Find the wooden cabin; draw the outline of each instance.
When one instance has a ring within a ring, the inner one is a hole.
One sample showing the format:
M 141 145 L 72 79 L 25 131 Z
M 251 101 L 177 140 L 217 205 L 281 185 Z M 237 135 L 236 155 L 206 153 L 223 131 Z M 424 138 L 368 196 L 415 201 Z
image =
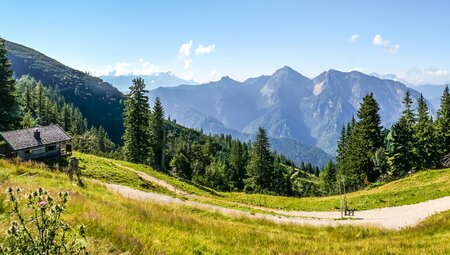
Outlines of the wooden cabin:
M 5 140 L 6 144 L 1 150 L 0 154 L 7 158 L 18 157 L 24 160 L 43 160 L 56 159 L 65 156 L 71 155 L 72 149 L 70 144 L 71 138 L 60 126 L 54 124 L 47 126 L 41 126 L 34 128 L 23 129 L 4 132 L 0 132 L 0 136 Z

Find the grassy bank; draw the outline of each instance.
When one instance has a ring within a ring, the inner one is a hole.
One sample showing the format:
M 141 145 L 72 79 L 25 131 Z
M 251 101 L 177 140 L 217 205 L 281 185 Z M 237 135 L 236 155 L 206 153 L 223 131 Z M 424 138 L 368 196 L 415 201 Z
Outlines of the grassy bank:
M 66 175 L 59 173 L 51 173 L 39 166 L 11 164 L 0 160 L 0 171 L 8 176 L 1 181 L 0 190 L 5 190 L 10 186 L 31 190 L 38 187 L 43 187 L 53 193 L 67 189 L 70 193 L 69 211 L 65 218 L 73 225 L 84 223 L 88 228 L 87 233 L 92 254 L 120 254 L 127 251 L 133 254 L 261 254 L 287 253 L 306 254 L 312 253 L 330 254 L 450 254 L 448 241 L 450 237 L 450 212 L 434 216 L 417 227 L 400 231 L 387 231 L 374 228 L 352 227 L 326 227 L 318 228 L 302 226 L 278 225 L 265 221 L 229 217 L 183 206 L 168 206 L 129 200 L 110 192 L 101 186 L 90 182 L 86 189 L 81 189 L 69 183 Z M 3 220 L 0 220 L 0 233 L 4 233 L 8 223 L 8 219 L 3 212 Z
M 108 172 L 118 177 L 118 184 L 130 185 L 121 181 L 123 175 L 130 176 L 135 179 L 139 179 L 137 175 L 117 165 L 118 164 L 144 172 L 166 181 L 179 189 L 198 195 L 202 197 L 202 201 L 214 204 L 222 204 L 229 207 L 236 203 L 287 210 L 324 211 L 338 210 L 339 206 L 339 196 L 319 197 L 297 198 L 256 194 L 248 194 L 241 192 L 235 192 L 231 193 L 223 192 L 218 192 L 200 185 L 190 184 L 156 171 L 147 166 L 121 161 L 107 159 L 79 153 L 77 155 L 81 160 L 89 163 L 86 167 L 86 171 L 95 178 L 96 176 L 90 172 L 102 165 L 107 166 L 102 170 L 104 178 L 108 180 Z M 361 210 L 403 205 L 417 203 L 450 195 L 450 169 L 432 170 L 418 172 L 400 180 L 391 182 L 372 189 L 359 191 L 348 194 L 348 200 L 351 207 Z

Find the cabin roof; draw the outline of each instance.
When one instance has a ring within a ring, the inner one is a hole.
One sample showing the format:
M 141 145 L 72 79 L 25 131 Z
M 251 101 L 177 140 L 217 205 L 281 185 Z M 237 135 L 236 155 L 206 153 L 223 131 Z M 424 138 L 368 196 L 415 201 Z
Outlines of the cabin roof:
M 4 132 L 0 132 L 0 134 L 14 151 L 22 150 L 42 146 L 58 143 L 66 142 L 71 140 L 71 138 L 62 128 L 55 124 L 52 124 L 48 126 L 41 126 L 34 128 L 23 129 L 11 131 Z M 36 129 L 40 132 L 40 139 L 35 139 L 34 133 Z

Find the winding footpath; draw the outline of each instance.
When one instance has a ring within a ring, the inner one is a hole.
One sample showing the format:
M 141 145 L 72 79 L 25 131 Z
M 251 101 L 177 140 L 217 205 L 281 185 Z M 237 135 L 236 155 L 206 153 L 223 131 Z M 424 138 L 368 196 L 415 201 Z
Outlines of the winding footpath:
M 296 211 L 288 211 L 240 204 L 241 206 L 267 212 L 268 213 L 252 213 L 244 210 L 232 209 L 211 204 L 181 199 L 157 193 L 141 191 L 122 185 L 103 183 L 109 190 L 118 193 L 127 198 L 154 202 L 162 204 L 179 204 L 207 210 L 220 213 L 226 215 L 268 220 L 276 223 L 318 226 L 334 226 L 345 225 L 374 226 L 389 229 L 399 229 L 414 226 L 428 217 L 438 213 L 450 210 L 450 196 L 415 204 L 393 207 L 389 207 L 355 212 L 355 216 L 342 220 L 340 212 L 318 212 Z M 131 168 L 117 164 L 119 166 L 123 168 L 134 172 L 143 179 L 165 188 L 179 196 L 194 198 L 200 197 L 181 190 L 177 189 L 171 184 L 142 172 L 137 171 Z

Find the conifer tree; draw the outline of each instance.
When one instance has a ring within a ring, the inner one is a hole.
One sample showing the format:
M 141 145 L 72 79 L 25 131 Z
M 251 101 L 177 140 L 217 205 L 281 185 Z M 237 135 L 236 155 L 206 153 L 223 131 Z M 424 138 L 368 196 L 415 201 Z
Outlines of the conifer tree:
M 5 41 L 0 37 L 0 131 L 9 130 L 17 128 L 19 123 L 19 113 L 20 115 L 17 99 L 15 93 L 15 81 L 13 75 L 7 55 L 7 51 Z
M 431 168 L 438 165 L 439 159 L 437 149 L 437 141 L 435 136 L 435 132 L 432 118 L 429 113 L 429 110 L 426 102 L 422 94 L 418 100 L 418 112 L 417 123 L 414 130 L 414 151 L 416 162 L 416 169 L 424 169 Z
M 399 120 L 391 129 L 389 157 L 389 162 L 391 170 L 390 174 L 395 177 L 401 177 L 417 165 L 415 163 L 416 158 L 414 156 L 414 136 L 415 114 L 412 108 L 412 99 L 409 90 L 406 92 L 402 102 L 403 102 L 405 108 Z
M 336 176 L 336 167 L 334 163 L 330 160 L 324 167 L 322 171 L 320 172 L 321 188 L 323 193 L 326 194 L 333 194 L 335 190 L 335 185 L 337 181 Z
M 446 87 L 441 98 L 440 108 L 437 114 L 436 125 L 436 134 L 437 134 L 439 157 L 441 158 L 449 153 L 450 153 L 450 95 L 448 85 Z
M 252 148 L 251 158 L 247 168 L 250 183 L 253 184 L 258 191 L 270 190 L 271 186 L 271 180 L 273 173 L 273 166 L 274 160 L 270 152 L 270 146 L 267 134 L 264 128 L 259 127 L 255 142 L 253 143 Z
M 72 115 L 71 108 L 68 104 L 64 104 L 61 109 L 59 115 L 59 123 L 62 128 L 67 131 L 71 131 L 72 129 Z
M 31 128 L 36 127 L 37 122 L 36 121 L 33 117 L 31 111 L 27 111 L 24 116 L 22 120 L 20 122 L 21 127 L 24 128 Z
M 152 110 L 151 115 L 150 123 L 151 145 L 153 151 L 154 157 L 153 163 L 154 167 L 158 168 L 165 171 L 165 159 L 164 161 L 165 156 L 164 152 L 165 142 L 165 138 L 164 115 L 164 110 L 159 98 L 160 97 L 156 97 L 155 103 Z
M 149 160 L 152 154 L 150 140 L 150 134 L 148 126 L 150 118 L 150 111 L 148 103 L 148 97 L 146 96 L 147 90 L 145 90 L 145 84 L 143 79 L 138 78 L 133 80 L 133 84 L 130 88 L 130 92 L 126 97 L 125 103 L 124 118 L 125 133 L 123 138 L 124 140 L 124 152 L 127 159 L 128 160 L 135 163 L 149 163 Z
M 412 168 L 414 159 L 413 148 L 412 135 L 413 137 L 412 131 L 409 127 L 406 119 L 401 117 L 398 122 L 392 126 L 391 131 L 391 135 L 390 148 L 389 155 L 390 175 L 394 177 L 400 177 L 406 174 Z
M 407 90 L 403 99 L 402 102 L 405 108 L 402 114 L 402 118 L 404 118 L 407 125 L 412 129 L 412 128 L 415 123 L 415 114 L 412 108 L 412 100 L 411 95 L 409 90 Z
M 244 185 L 243 181 L 245 178 L 245 173 L 247 162 L 247 153 L 244 149 L 243 144 L 239 141 L 233 141 L 231 144 L 230 161 L 230 165 L 233 171 L 232 177 L 231 178 L 235 184 L 236 187 L 240 190 L 242 190 Z
M 45 89 L 42 83 L 40 82 L 38 82 L 38 83 L 34 90 L 34 97 L 36 101 L 35 106 L 36 104 L 36 109 L 35 109 L 40 120 L 42 121 L 43 117 L 44 115 L 45 117 Z
M 366 178 L 371 182 L 376 181 L 380 174 L 378 171 L 375 171 L 372 159 L 376 150 L 382 146 L 381 125 L 381 119 L 378 112 L 379 108 L 378 104 L 374 98 L 372 92 L 364 97 L 357 115 L 359 119 L 352 131 L 351 138 L 352 150 L 356 153 L 351 161 L 354 168 L 354 173 L 359 178 Z

